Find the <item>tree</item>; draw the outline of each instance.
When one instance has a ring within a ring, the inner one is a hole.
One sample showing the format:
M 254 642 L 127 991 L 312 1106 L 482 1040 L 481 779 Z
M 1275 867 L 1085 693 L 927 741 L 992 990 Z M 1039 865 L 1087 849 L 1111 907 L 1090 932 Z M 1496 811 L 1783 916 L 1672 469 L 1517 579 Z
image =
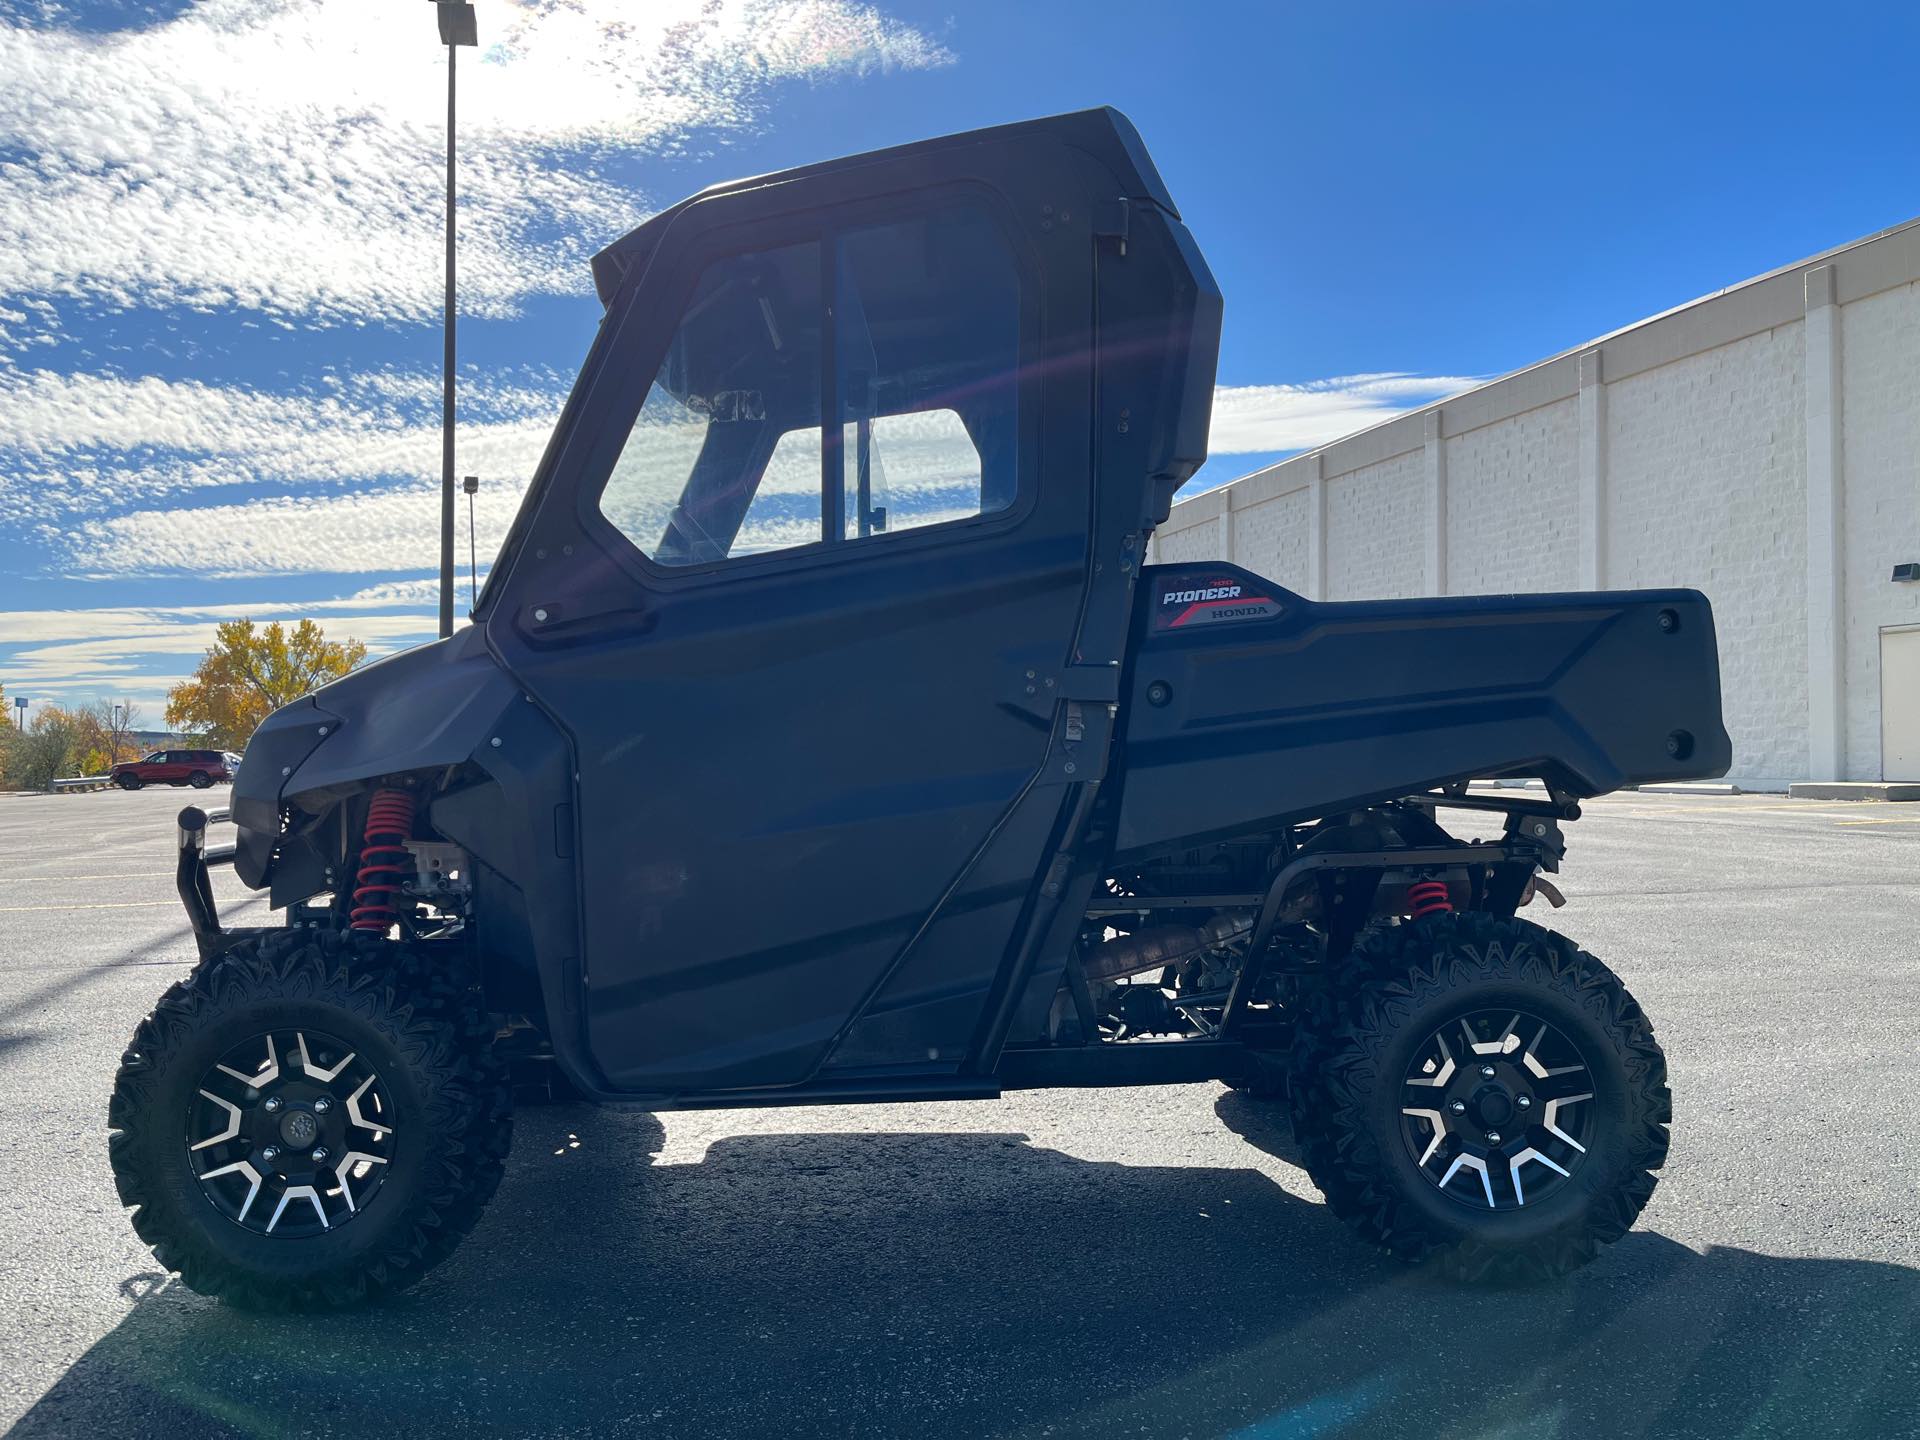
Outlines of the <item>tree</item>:
M 312 620 L 303 620 L 289 632 L 277 621 L 258 630 L 250 619 L 220 624 L 214 643 L 192 677 L 169 691 L 165 716 L 167 725 L 206 738 L 209 744 L 239 750 L 262 721 L 275 710 L 350 672 L 366 657 L 366 645 L 356 640 L 330 641 Z
M 15 784 L 30 789 L 47 789 L 53 780 L 72 773 L 82 729 L 72 715 L 59 707 L 50 705 L 42 708 L 23 732 L 15 736 L 8 758 L 10 781 Z
M 121 760 L 133 746 L 132 732 L 139 727 L 142 716 L 141 706 L 131 702 L 116 702 L 102 698 L 71 712 L 81 729 L 79 774 L 102 773 Z

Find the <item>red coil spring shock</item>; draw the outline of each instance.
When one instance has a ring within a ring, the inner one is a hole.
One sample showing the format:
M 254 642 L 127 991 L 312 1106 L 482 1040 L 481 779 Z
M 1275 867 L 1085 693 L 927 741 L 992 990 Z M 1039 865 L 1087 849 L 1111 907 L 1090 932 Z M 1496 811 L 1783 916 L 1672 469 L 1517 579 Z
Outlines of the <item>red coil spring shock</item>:
M 1410 885 L 1406 894 L 1413 920 L 1419 920 L 1431 915 L 1451 913 L 1453 909 L 1447 885 L 1442 881 L 1430 880 Z
M 395 895 L 400 891 L 402 879 L 414 870 L 414 862 L 404 842 L 410 837 L 415 810 L 415 798 L 404 790 L 384 789 L 374 793 L 368 811 L 350 919 L 351 929 L 382 934 L 396 921 Z

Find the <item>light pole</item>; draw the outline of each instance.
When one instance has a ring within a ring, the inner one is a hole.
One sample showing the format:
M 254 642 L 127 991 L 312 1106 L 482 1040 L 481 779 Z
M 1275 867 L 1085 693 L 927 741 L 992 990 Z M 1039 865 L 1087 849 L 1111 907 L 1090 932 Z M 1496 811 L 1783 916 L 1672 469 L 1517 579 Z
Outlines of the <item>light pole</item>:
M 447 98 L 443 403 L 443 457 L 441 506 L 439 635 L 444 639 L 453 633 L 455 549 L 455 342 L 456 320 L 455 295 L 455 135 L 456 53 L 459 46 L 477 46 L 477 29 L 474 6 L 464 0 L 435 0 L 440 38 L 447 49 Z

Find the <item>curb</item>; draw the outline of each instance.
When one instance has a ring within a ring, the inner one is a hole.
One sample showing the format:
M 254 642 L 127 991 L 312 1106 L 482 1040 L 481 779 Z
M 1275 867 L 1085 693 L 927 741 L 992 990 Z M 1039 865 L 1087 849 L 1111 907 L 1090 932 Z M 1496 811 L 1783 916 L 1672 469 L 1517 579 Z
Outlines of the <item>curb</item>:
M 1789 798 L 1810 800 L 1907 802 L 1920 801 L 1920 783 L 1886 782 L 1795 782 L 1789 786 Z

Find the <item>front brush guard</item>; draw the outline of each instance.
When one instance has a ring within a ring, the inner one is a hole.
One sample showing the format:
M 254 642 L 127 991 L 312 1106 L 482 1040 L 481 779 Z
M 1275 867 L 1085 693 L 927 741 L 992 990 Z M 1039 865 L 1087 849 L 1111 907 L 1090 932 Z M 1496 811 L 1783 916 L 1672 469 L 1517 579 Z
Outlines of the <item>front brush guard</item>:
M 184 906 L 202 963 L 214 961 L 240 941 L 263 932 L 263 927 L 245 927 L 228 930 L 221 927 L 210 881 L 209 866 L 233 864 L 236 848 L 233 844 L 208 847 L 205 834 L 210 824 L 227 822 L 231 816 L 225 808 L 208 811 L 190 805 L 181 811 L 177 821 L 178 853 L 175 885 Z

